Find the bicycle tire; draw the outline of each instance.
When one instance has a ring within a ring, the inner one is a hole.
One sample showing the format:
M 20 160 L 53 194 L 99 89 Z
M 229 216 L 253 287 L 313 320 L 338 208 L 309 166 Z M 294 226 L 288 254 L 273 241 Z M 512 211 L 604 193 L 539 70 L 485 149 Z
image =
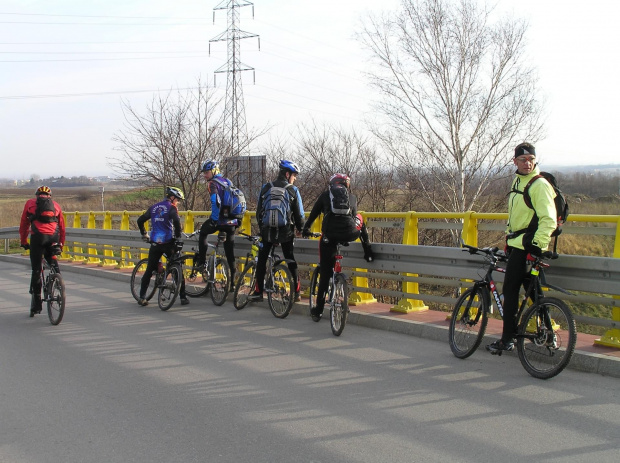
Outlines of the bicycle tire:
M 314 269 L 311 277 L 309 291 L 309 305 L 310 311 L 317 306 L 317 302 L 318 288 L 320 277 L 319 267 L 317 265 Z
M 137 262 L 133 269 L 130 281 L 130 286 L 132 295 L 137 302 L 139 300 L 139 296 L 141 284 L 142 277 L 146 269 L 148 262 L 148 257 Z M 145 299 L 148 301 L 153 297 L 157 289 L 157 272 L 154 272 L 148 287 L 147 292 Z
M 551 297 L 543 297 L 535 304 L 526 309 L 521 319 L 517 339 L 517 349 L 520 361 L 527 372 L 535 378 L 548 379 L 557 375 L 567 366 L 571 359 L 575 349 L 577 334 L 575 320 L 568 306 L 561 300 Z
M 481 343 L 485 333 L 488 321 L 488 316 L 489 300 L 488 293 L 481 287 L 476 288 L 472 287 L 465 291 L 456 302 L 452 312 L 449 328 L 449 341 L 450 347 L 454 355 L 458 358 L 464 359 L 470 356 L 477 350 Z
M 235 288 L 233 298 L 233 303 L 236 309 L 240 310 L 247 306 L 249 302 L 249 295 L 254 291 L 255 283 L 255 270 L 256 264 L 252 259 L 245 267 L 239 278 L 239 280 Z
M 64 280 L 61 275 L 57 273 L 49 274 L 48 281 L 48 290 L 47 307 L 48 317 L 52 325 L 57 325 L 62 321 L 65 311 L 66 297 Z
M 159 308 L 163 311 L 167 311 L 174 303 L 179 294 L 181 285 L 182 271 L 181 265 L 177 263 L 169 264 L 169 265 L 162 283 L 159 286 L 158 302 Z
M 223 305 L 227 298 L 230 288 L 230 269 L 227 261 L 220 257 L 216 257 L 213 276 L 210 286 L 210 295 L 213 302 L 217 307 Z
M 286 318 L 289 314 L 292 308 L 294 301 L 294 287 L 292 277 L 287 265 L 279 264 L 273 267 L 272 272 L 265 287 L 267 292 L 269 307 L 273 315 L 277 318 Z
M 185 279 L 185 292 L 188 297 L 200 297 L 205 295 L 209 290 L 208 276 L 204 270 L 204 266 L 196 266 L 196 259 L 194 255 L 188 255 L 175 260 L 183 267 L 183 275 Z M 193 262 L 190 265 L 189 261 Z
M 335 336 L 340 336 L 345 327 L 349 311 L 348 300 L 349 295 L 347 282 L 345 276 L 340 273 L 334 274 L 333 292 L 330 304 L 330 321 L 332 332 Z

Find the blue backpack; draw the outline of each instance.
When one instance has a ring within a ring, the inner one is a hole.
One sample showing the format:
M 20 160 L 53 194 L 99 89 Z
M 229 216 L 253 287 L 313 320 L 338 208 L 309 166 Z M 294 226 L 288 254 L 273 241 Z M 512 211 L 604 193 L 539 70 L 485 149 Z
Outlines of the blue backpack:
M 270 188 L 264 193 L 262 198 L 263 202 L 263 214 L 261 220 L 262 225 L 266 227 L 278 229 L 278 228 L 290 225 L 292 223 L 290 206 L 291 202 L 291 197 L 287 188 L 288 184 L 283 187 L 277 187 L 270 183 Z
M 223 218 L 242 220 L 247 209 L 245 197 L 244 193 L 239 189 L 235 187 L 229 179 L 212 178 L 212 180 L 216 182 L 223 187 L 223 193 L 221 199 L 221 207 L 220 212 Z

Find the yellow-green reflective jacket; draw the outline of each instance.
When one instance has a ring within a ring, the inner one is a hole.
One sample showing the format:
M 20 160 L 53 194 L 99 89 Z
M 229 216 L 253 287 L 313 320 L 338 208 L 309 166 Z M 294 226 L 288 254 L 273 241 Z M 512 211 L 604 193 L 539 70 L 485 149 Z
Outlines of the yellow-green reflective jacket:
M 509 195 L 508 206 L 508 221 L 506 233 L 509 234 L 529 227 L 535 214 L 538 218 L 537 227 L 532 232 L 528 232 L 507 240 L 507 245 L 521 249 L 526 249 L 524 244 L 529 243 L 545 251 L 551 240 L 551 236 L 557 225 L 556 213 L 554 200 L 555 192 L 553 188 L 543 177 L 534 181 L 528 191 L 533 208 L 529 208 L 525 203 L 523 192 L 526 186 L 533 177 L 540 174 L 540 170 L 537 165 L 529 175 L 522 175 L 517 172 Z

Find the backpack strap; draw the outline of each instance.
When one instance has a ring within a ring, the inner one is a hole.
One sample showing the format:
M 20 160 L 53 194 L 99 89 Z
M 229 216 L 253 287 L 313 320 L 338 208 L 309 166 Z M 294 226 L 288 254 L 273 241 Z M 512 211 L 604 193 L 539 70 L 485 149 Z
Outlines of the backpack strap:
M 211 179 L 211 181 L 213 181 L 217 183 L 221 186 L 225 188 L 226 188 L 233 185 L 232 184 L 229 179 L 224 179 L 227 180 L 226 182 L 220 179 L 220 178 L 215 177 Z
M 539 174 L 533 177 L 532 177 L 523 190 L 522 195 L 523 193 L 525 205 L 529 207 L 527 208 L 534 209 L 529 194 L 529 189 L 534 182 L 538 179 L 541 178 L 545 178 L 541 175 Z

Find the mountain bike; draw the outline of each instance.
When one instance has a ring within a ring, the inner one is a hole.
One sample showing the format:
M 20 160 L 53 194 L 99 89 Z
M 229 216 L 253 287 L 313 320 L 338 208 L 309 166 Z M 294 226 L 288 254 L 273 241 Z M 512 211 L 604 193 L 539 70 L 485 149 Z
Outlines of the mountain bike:
M 196 248 L 192 248 L 193 254 L 189 255 L 181 255 L 184 242 L 176 240 L 175 251 L 172 257 L 168 258 L 165 266 L 160 262 L 158 268 L 148 287 L 145 299 L 150 300 L 159 289 L 158 303 L 161 310 L 168 310 L 173 304 L 178 296 L 182 284 L 185 283 L 185 291 L 188 296 L 193 297 L 203 296 L 210 289 L 212 301 L 218 306 L 224 303 L 229 291 L 228 283 L 230 272 L 227 261 L 217 254 L 219 246 L 226 238 L 225 233 L 220 233 L 216 244 L 206 243 L 213 251 L 203 266 L 197 265 L 198 255 Z M 137 262 L 132 272 L 130 285 L 133 297 L 138 301 L 142 277 L 148 264 L 148 257 Z M 191 234 L 182 234 L 184 238 L 190 239 L 200 232 L 196 231 Z
M 194 254 L 189 256 L 185 256 L 183 260 L 184 264 L 184 273 L 186 280 L 186 292 L 189 297 L 199 297 L 209 292 L 213 303 L 217 306 L 223 305 L 234 282 L 230 282 L 231 276 L 230 269 L 226 258 L 219 253 L 219 247 L 223 244 L 226 239 L 226 232 L 219 232 L 215 244 L 207 242 L 207 256 L 204 266 L 197 265 L 199 256 L 196 248 L 192 248 Z M 188 238 L 193 237 L 198 231 L 190 235 L 184 235 Z M 192 263 L 188 263 L 191 259 Z
M 43 292 L 42 302 L 46 302 L 48 317 L 52 325 L 58 325 L 62 320 L 64 315 L 66 299 L 65 286 L 62 276 L 58 270 L 57 256 L 61 254 L 60 246 L 55 243 L 51 244 L 51 251 L 50 262 L 42 255 L 41 276 L 41 284 Z M 35 312 L 34 307 L 34 293 L 32 297 L 30 316 L 31 317 L 40 312 Z
M 330 322 L 332 333 L 336 336 L 340 336 L 344 329 L 350 310 L 348 304 L 349 293 L 347 280 L 345 275 L 342 271 L 341 261 L 343 257 L 340 251 L 342 245 L 348 246 L 348 243 L 337 243 L 335 259 L 333 270 L 333 274 L 330 279 L 328 291 L 326 295 L 328 298 L 328 303 L 330 310 Z M 313 272 L 311 279 L 310 286 L 309 306 L 311 310 L 316 307 L 320 274 L 320 270 L 317 266 Z M 313 234 L 314 237 L 321 234 Z
M 557 253 L 545 252 L 542 257 L 534 257 L 529 272 L 529 283 L 524 297 L 517 312 L 518 329 L 515 335 L 518 355 L 523 366 L 528 373 L 536 378 L 547 379 L 556 376 L 567 366 L 574 352 L 577 337 L 575 320 L 568 306 L 562 300 L 552 297 L 544 297 L 542 287 L 549 288 L 567 294 L 571 294 L 563 289 L 546 282 L 544 271 L 550 265 L 543 260 L 558 258 Z M 485 333 L 489 315 L 495 306 L 498 310 L 499 314 L 503 318 L 503 302 L 492 276 L 493 271 L 504 273 L 506 269 L 499 267 L 498 263 L 507 261 L 505 254 L 497 248 L 479 248 L 467 245 L 463 245 L 470 254 L 482 255 L 485 259 L 485 275 L 459 297 L 452 312 L 449 330 L 449 341 L 452 352 L 457 357 L 463 359 L 469 357 L 479 346 Z M 528 300 L 532 300 L 533 304 L 527 307 Z
M 283 259 L 274 252 L 278 244 L 274 242 L 267 259 L 264 288 L 267 294 L 269 307 L 273 315 L 278 318 L 284 318 L 288 316 L 294 303 L 294 289 L 293 279 L 287 264 L 294 261 L 287 259 Z M 242 309 L 249 303 L 249 295 L 256 289 L 256 280 L 255 276 L 256 266 L 256 259 L 251 251 L 246 258 L 246 264 L 235 287 L 233 302 L 238 311 Z M 252 242 L 252 246 L 256 253 L 261 246 L 261 236 L 253 236 L 240 232 L 239 234 Z

